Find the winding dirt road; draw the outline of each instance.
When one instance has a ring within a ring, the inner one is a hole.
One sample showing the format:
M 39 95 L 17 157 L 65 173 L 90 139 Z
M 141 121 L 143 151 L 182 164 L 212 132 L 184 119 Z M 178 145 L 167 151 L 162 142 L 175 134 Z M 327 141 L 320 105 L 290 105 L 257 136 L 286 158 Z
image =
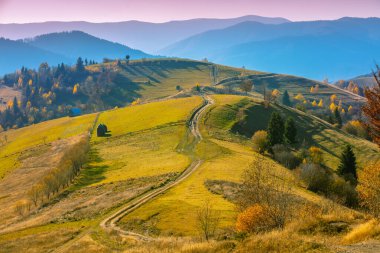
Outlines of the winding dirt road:
M 191 164 L 176 180 L 169 183 L 161 187 L 140 196 L 129 203 L 108 217 L 103 220 L 100 224 L 101 227 L 106 230 L 116 230 L 121 234 L 135 237 L 139 239 L 146 240 L 152 239 L 145 236 L 121 229 L 117 224 L 124 216 L 130 213 L 149 201 L 185 180 L 187 178 L 201 165 L 202 161 L 200 160 L 194 160 Z M 204 111 L 215 102 L 209 97 L 203 96 L 204 101 L 203 105 L 194 112 L 190 119 L 189 123 L 189 127 L 192 133 L 196 138 L 198 142 L 202 140 L 202 136 L 199 127 L 199 121 Z

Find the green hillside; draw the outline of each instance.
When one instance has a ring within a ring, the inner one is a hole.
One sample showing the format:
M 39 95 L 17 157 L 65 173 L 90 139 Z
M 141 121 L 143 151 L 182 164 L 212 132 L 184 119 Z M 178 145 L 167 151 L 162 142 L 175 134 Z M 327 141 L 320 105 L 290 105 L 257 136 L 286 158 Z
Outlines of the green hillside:
M 294 118 L 298 131 L 297 144 L 293 145 L 294 150 L 316 146 L 322 150 L 325 166 L 332 171 L 336 170 L 343 147 L 348 143 L 353 146 L 360 167 L 371 161 L 380 160 L 380 154 L 376 145 L 368 141 L 349 135 L 320 119 L 292 108 L 273 103 L 267 109 L 260 98 L 252 98 L 253 92 L 248 96 L 232 95 L 200 94 L 195 91 L 183 92 L 186 97 L 155 100 L 178 93 L 175 86 L 179 83 L 185 89 L 192 89 L 196 83 L 211 86 L 210 63 L 183 61 L 177 65 L 173 59 L 167 61 L 165 67 L 160 67 L 166 60 L 139 61 L 121 67 L 111 63 L 89 66 L 88 70 L 95 73 L 101 71 L 100 67 L 114 68 L 141 88 L 137 90 L 141 101 L 132 105 L 77 117 L 66 117 L 0 133 L 1 144 L 0 149 L 0 209 L 5 219 L 0 219 L 0 251 L 11 252 L 29 251 L 36 252 L 81 252 L 85 247 L 88 252 L 163 252 L 255 252 L 257 245 L 265 246 L 267 252 L 275 241 L 275 250 L 282 252 L 281 247 L 288 246 L 287 238 L 291 235 L 300 252 L 333 252 L 344 245 L 342 241 L 350 230 L 367 221 L 370 217 L 359 209 L 351 209 L 344 206 L 338 201 L 328 199 L 321 194 L 309 191 L 304 181 L 300 178 L 298 169 L 290 170 L 273 160 L 269 153 L 262 155 L 253 150 L 251 136 L 255 131 L 266 129 L 272 112 L 277 111 L 284 117 Z M 248 166 L 259 158 L 273 169 L 273 180 L 292 190 L 288 193 L 297 201 L 296 216 L 282 229 L 250 235 L 237 233 L 235 224 L 239 211 L 236 195 L 239 191 L 242 178 Z M 89 150 L 85 165 L 73 180 L 47 196 L 41 193 L 36 204 L 31 201 L 30 190 L 61 166 L 68 151 L 84 138 L 90 137 Z M 199 212 L 206 200 L 212 203 L 211 211 L 219 214 L 220 223 L 215 237 L 209 242 L 200 239 L 198 220 Z M 134 207 L 114 223 L 123 233 L 112 227 L 105 227 L 103 222 L 130 205 Z M 219 66 L 219 76 L 241 75 L 242 70 Z M 105 137 L 98 137 L 93 127 L 102 123 L 107 125 L 109 131 Z M 141 205 L 133 205 L 134 201 L 138 201 L 168 186 L 172 186 Z M 351 97 L 327 86 L 320 89 L 321 94 L 329 97 L 330 91 L 342 96 Z M 192 135 L 195 117 L 203 138 Z M 292 77 L 276 76 L 272 81 L 274 86 L 277 81 Z M 207 96 L 212 103 L 203 108 L 207 103 L 199 95 Z M 196 118 L 197 113 L 200 108 L 206 109 Z M 200 165 L 188 171 L 194 162 Z M 252 243 L 261 239 L 265 240 L 263 244 Z M 335 229 L 343 223 L 346 229 Z M 183 175 L 188 175 L 176 184 Z

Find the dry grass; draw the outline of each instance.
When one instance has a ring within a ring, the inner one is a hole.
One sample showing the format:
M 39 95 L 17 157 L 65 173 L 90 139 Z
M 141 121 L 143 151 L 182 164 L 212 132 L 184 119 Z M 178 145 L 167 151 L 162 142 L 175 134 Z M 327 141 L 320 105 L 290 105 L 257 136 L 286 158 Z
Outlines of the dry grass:
M 311 253 L 321 253 L 334 252 L 329 249 L 321 242 L 312 238 L 302 236 L 290 231 L 273 231 L 266 234 L 253 235 L 247 239 L 241 244 L 237 248 L 235 252 L 240 253 L 249 253 L 253 252 L 258 253 L 303 253 L 307 252 Z
M 343 238 L 343 241 L 345 244 L 349 244 L 361 242 L 367 240 L 376 236 L 380 234 L 380 226 L 379 221 L 373 219 L 365 223 L 358 225 Z
M 155 176 L 168 173 L 181 172 L 191 163 L 190 159 L 179 150 L 179 144 L 186 133 L 186 128 L 182 123 L 181 125 L 164 127 L 144 132 L 121 136 L 114 138 L 109 138 L 107 142 L 100 142 L 92 147 L 99 153 L 99 161 L 95 161 L 91 162 L 91 166 L 95 168 L 104 168 L 102 175 L 103 179 L 95 183 L 100 184 L 113 182 L 142 177 Z
M 112 136 L 118 136 L 153 128 L 167 124 L 179 123 L 180 122 L 184 123 L 196 107 L 200 105 L 202 101 L 200 97 L 191 97 L 187 98 L 175 99 L 153 103 L 139 105 L 108 111 L 101 114 L 99 118 L 99 123 L 103 123 L 106 124 Z M 107 138 L 93 136 L 92 141 L 98 142 L 107 140 Z

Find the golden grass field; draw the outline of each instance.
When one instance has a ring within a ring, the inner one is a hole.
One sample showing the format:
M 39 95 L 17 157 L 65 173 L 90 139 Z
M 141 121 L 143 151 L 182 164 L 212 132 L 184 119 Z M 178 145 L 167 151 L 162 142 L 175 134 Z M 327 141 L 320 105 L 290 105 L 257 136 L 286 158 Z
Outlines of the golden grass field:
M 84 133 L 89 130 L 92 126 L 96 117 L 95 114 L 92 114 L 74 118 L 66 117 L 37 124 L 23 128 L 0 133 L 0 139 L 3 143 L 0 147 L 0 178 L 4 177 L 6 173 L 11 171 L 16 168 L 19 164 L 18 158 L 23 151 L 43 144 L 47 144 L 59 139 L 64 139 Z
M 320 220 L 305 221 L 299 222 L 282 231 L 274 231 L 261 236 L 252 236 L 242 243 L 238 240 L 202 242 L 198 241 L 197 212 L 207 199 L 211 202 L 214 210 L 221 212 L 221 232 L 233 231 L 237 213 L 237 207 L 222 195 L 212 193 L 204 183 L 208 180 L 219 180 L 237 183 L 241 180 L 243 171 L 260 155 L 253 150 L 250 139 L 229 132 L 243 118 L 255 128 L 262 128 L 266 123 L 262 113 L 270 114 L 263 109 L 258 101 L 231 95 L 212 95 L 215 103 L 203 116 L 200 123 L 203 140 L 189 152 L 190 139 L 186 123 L 193 111 L 202 104 L 202 99 L 198 96 L 168 100 L 116 109 L 100 113 L 97 123 L 105 123 L 110 131 L 108 137 L 92 136 L 89 162 L 67 193 L 31 217 L 23 217 L 20 230 L 0 235 L 1 252 L 16 252 L 25 251 L 36 252 L 47 251 L 60 247 L 79 234 L 84 234 L 63 252 L 82 252 L 84 247 L 89 252 L 229 252 L 234 249 L 238 252 L 266 252 L 273 247 L 288 252 L 287 248 L 293 247 L 296 252 L 335 252 L 325 245 L 342 245 L 344 234 L 333 238 L 324 234 L 302 234 L 304 230 L 314 228 Z M 0 140 L 6 133 L 8 141 L 0 152 L 0 161 L 13 169 L 17 168 L 21 155 L 32 147 L 51 146 L 43 144 L 79 135 L 85 132 L 93 125 L 96 114 L 73 118 L 63 118 L 16 130 L 0 133 Z M 325 123 L 303 114 L 277 108 L 285 115 L 296 115 L 300 122 L 307 122 L 310 131 L 300 135 L 308 135 L 323 149 L 325 161 L 329 167 L 334 167 L 343 144 L 348 143 L 352 144 L 361 164 L 367 159 L 377 159 L 380 155 L 373 144 L 346 134 Z M 204 162 L 185 180 L 126 216 L 118 223 L 122 228 L 157 237 L 156 241 L 143 243 L 104 231 L 98 225 L 112 210 L 138 195 L 168 180 L 172 180 L 190 164 L 195 157 Z M 307 190 L 293 172 L 274 162 L 268 157 L 262 158 L 272 164 L 279 178 L 292 187 L 292 193 L 304 200 L 320 206 L 324 210 L 323 222 L 347 222 L 353 226 L 364 222 L 365 216 L 355 211 L 343 207 Z M 345 237 L 353 241 L 363 237 L 362 226 Z M 240 107 L 249 109 L 246 116 Z M 249 112 L 261 113 L 252 118 Z M 378 230 L 377 223 L 370 225 Z M 0 174 L 11 171 L 0 170 Z M 322 215 L 315 213 L 319 220 Z

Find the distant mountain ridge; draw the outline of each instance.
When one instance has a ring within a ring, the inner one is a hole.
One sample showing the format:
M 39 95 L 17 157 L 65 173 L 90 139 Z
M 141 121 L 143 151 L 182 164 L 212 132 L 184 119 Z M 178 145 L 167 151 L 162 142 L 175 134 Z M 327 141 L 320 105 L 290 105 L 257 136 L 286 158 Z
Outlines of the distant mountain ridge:
M 245 66 L 254 69 L 291 74 L 320 80 L 328 77 L 333 80 L 349 78 L 364 73 L 373 67 L 373 62 L 380 58 L 380 18 L 363 19 L 359 18 L 343 18 L 335 21 L 321 21 L 293 22 L 274 25 L 255 22 L 245 22 L 223 29 L 215 30 L 196 35 L 165 48 L 160 53 L 169 56 L 176 56 L 196 59 L 207 58 L 218 63 L 236 66 Z
M 138 48 L 145 51 L 154 53 L 163 48 L 173 43 L 187 38 L 196 34 L 215 29 L 221 29 L 247 21 L 255 21 L 267 24 L 279 24 L 291 21 L 283 18 L 270 18 L 252 15 L 237 18 L 223 19 L 195 19 L 180 21 L 173 21 L 162 23 L 153 23 L 137 21 L 130 21 L 110 23 L 71 22 L 52 22 L 21 24 L 0 24 L 0 36 L 15 40 L 38 36 L 44 34 L 76 30 L 84 32 L 100 38 L 130 46 L 133 48 Z
M 151 58 L 155 58 L 155 56 L 147 54 L 141 51 L 119 44 L 100 39 L 85 33 L 77 31 L 70 32 L 54 33 L 40 36 L 31 39 L 14 41 L 6 39 L 0 39 L 0 75 L 13 72 L 23 66 L 29 68 L 37 68 L 42 62 L 46 62 L 52 66 L 62 63 L 73 65 L 78 57 L 86 58 L 100 62 L 105 58 L 123 58 L 127 55 L 130 55 L 131 59 Z
M 154 57 L 139 50 L 133 49 L 129 47 L 92 36 L 80 31 L 72 31 L 68 32 L 54 33 L 38 36 L 32 39 L 27 39 L 23 41 L 30 45 L 55 53 L 60 54 L 72 59 L 76 59 L 79 56 L 98 61 L 102 61 L 102 59 L 106 57 L 114 59 L 117 58 L 123 58 L 127 53 L 132 59 L 149 58 L 154 58 Z

